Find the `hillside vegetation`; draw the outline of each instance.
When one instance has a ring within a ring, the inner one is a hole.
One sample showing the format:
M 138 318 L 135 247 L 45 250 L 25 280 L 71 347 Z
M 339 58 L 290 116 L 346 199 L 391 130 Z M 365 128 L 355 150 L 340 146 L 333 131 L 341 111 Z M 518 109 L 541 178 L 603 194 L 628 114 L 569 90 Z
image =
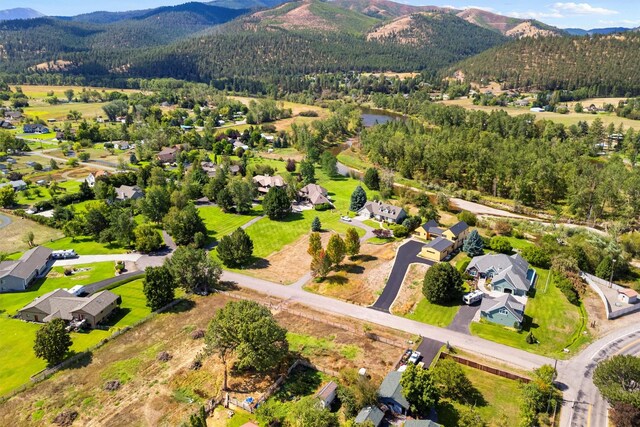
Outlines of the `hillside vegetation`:
M 640 72 L 637 65 L 640 60 L 640 34 L 634 33 L 586 37 L 525 38 L 484 52 L 457 65 L 450 72 L 461 70 L 468 81 L 499 81 L 509 88 L 542 89 L 548 90 L 590 88 L 590 96 L 623 96 L 640 94 Z

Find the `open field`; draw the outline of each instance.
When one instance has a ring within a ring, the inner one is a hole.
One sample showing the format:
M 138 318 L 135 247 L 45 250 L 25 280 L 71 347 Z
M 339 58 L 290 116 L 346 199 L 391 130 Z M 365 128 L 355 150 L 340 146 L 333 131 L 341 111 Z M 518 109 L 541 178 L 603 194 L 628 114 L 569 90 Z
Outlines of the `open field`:
M 568 125 L 576 124 L 580 121 L 585 121 L 590 123 L 596 118 L 600 118 L 603 122 L 605 126 L 612 122 L 616 127 L 621 124 L 627 129 L 629 128 L 640 129 L 640 121 L 625 118 L 616 116 L 615 113 L 600 113 L 596 114 L 586 113 L 575 113 L 571 107 L 569 114 L 563 114 L 552 112 L 534 113 L 530 111 L 529 107 L 510 107 L 490 106 L 474 105 L 472 99 L 464 98 L 446 101 L 441 102 L 446 105 L 457 105 L 472 110 L 480 110 L 489 112 L 493 110 L 501 110 L 505 111 L 510 115 L 533 114 L 540 120 L 544 119 Z M 588 99 L 580 101 L 584 106 L 588 106 L 593 103 L 600 107 L 603 102 L 613 103 L 617 106 L 617 101 L 622 98 L 600 98 L 596 99 Z
M 64 409 L 78 410 L 79 417 L 76 423 L 80 425 L 141 425 L 170 426 L 179 425 L 207 399 L 217 395 L 221 382 L 221 365 L 216 357 L 205 357 L 201 370 L 190 370 L 189 365 L 203 348 L 203 341 L 191 339 L 191 332 L 198 328 L 205 329 L 212 315 L 232 298 L 219 294 L 206 297 L 193 297 L 192 302 L 181 304 L 169 312 L 159 315 L 94 351 L 89 362 L 61 371 L 47 380 L 28 389 L 0 406 L 0 425 L 49 425 L 54 417 Z M 325 318 L 364 330 L 361 324 L 354 325 L 351 319 L 338 319 L 296 306 L 294 309 L 303 311 L 317 320 L 311 321 L 283 311 L 275 313 L 277 321 L 289 330 L 293 348 L 305 352 L 313 364 L 334 369 L 366 367 L 377 383 L 400 355 L 401 349 L 366 338 L 363 333 L 353 333 L 325 324 L 321 320 Z M 231 376 L 229 383 L 233 396 L 241 398 L 248 395 L 256 398 L 274 380 L 273 375 Z M 120 379 L 122 386 L 116 391 L 103 390 L 105 382 L 113 379 Z M 166 351 L 174 357 L 167 362 L 156 361 L 156 355 L 161 351 Z M 236 426 L 250 418 L 245 415 L 231 420 Z M 390 332 L 375 328 L 374 333 L 389 337 Z M 282 391 L 286 394 L 293 389 L 285 386 Z M 407 340 L 409 336 L 401 335 L 396 339 Z M 243 295 L 254 295 L 241 290 Z
M 36 244 L 43 244 L 62 238 L 63 234 L 60 230 L 54 229 L 34 222 L 30 220 L 11 215 L 3 212 L 2 214 L 10 218 L 11 222 L 9 225 L 0 229 L 0 234 L 2 237 L 0 240 L 0 252 L 11 253 L 28 250 L 28 245 L 22 240 L 28 231 L 33 231 Z
M 517 397 L 521 395 L 520 385 L 518 382 L 462 365 L 461 366 L 464 372 L 483 399 L 474 405 L 488 426 L 509 425 L 516 425 L 519 417 L 519 401 Z M 465 405 L 445 399 L 440 402 L 437 408 L 438 416 L 438 421 L 446 427 L 465 427 L 458 423 L 456 412 Z
M 549 270 L 536 268 L 539 276 L 536 286 L 535 297 L 529 299 L 525 309 L 525 318 L 522 333 L 497 325 L 483 322 L 479 323 L 474 322 L 469 326 L 472 334 L 497 342 L 536 353 L 559 358 L 566 358 L 572 355 L 592 339 L 591 335 L 586 329 L 587 315 L 583 308 L 570 304 L 552 280 L 546 286 Z M 525 339 L 528 332 L 532 332 L 540 344 L 527 344 Z M 564 353 L 563 348 L 569 348 L 570 353 Z
M 40 325 L 10 318 L 16 311 L 37 296 L 58 288 L 90 283 L 112 275 L 107 274 L 110 270 L 113 274 L 113 263 L 99 263 L 90 265 L 93 270 L 90 274 L 80 273 L 77 278 L 73 276 L 69 279 L 61 274 L 60 268 L 54 268 L 53 273 L 61 277 L 50 278 L 40 285 L 36 284 L 26 292 L 13 294 L 3 294 L 0 298 L 0 328 L 3 332 L 3 344 L 0 348 L 0 396 L 28 382 L 30 377 L 46 367 L 46 362 L 35 357 L 32 348 L 36 333 Z M 146 306 L 146 300 L 142 292 L 142 280 L 135 280 L 112 289 L 112 292 L 122 296 L 122 305 L 114 318 L 110 320 L 109 327 L 120 328 L 130 325 L 147 316 L 151 312 Z M 93 330 L 89 332 L 71 334 L 72 341 L 71 354 L 83 351 L 95 345 L 103 339 L 107 338 L 113 331 Z
M 251 213 L 245 215 L 241 215 L 223 212 L 218 206 L 205 206 L 197 209 L 206 226 L 210 238 L 219 239 L 224 236 L 231 233 L 254 218 L 262 214 L 262 206 L 258 205 L 252 209 Z
M 30 102 L 30 106 L 24 108 L 24 112 L 25 116 L 33 119 L 38 118 L 45 120 L 51 119 L 55 119 L 58 121 L 67 121 L 67 114 L 72 110 L 79 111 L 85 120 L 93 119 L 105 115 L 105 114 L 102 108 L 108 103 L 99 103 L 101 102 L 89 103 L 76 102 L 51 105 L 44 102 Z M 52 126 L 56 123 L 50 125 Z
M 83 89 L 101 92 L 109 92 L 116 91 L 126 93 L 136 93 L 141 92 L 140 90 L 130 89 L 114 89 L 98 87 L 67 86 L 31 85 L 11 85 L 10 88 L 15 91 L 16 87 L 20 87 L 25 95 L 30 98 L 45 98 L 49 92 L 53 92 L 55 96 L 62 99 L 66 98 L 64 92 L 69 89 L 73 89 L 76 95 L 82 92 Z

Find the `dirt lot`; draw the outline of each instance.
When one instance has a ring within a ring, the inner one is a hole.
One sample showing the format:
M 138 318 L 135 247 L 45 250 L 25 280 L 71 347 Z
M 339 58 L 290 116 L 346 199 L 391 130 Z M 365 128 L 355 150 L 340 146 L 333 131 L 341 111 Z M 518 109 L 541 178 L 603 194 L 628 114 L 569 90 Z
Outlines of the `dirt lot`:
M 217 395 L 221 384 L 221 366 L 215 357 L 204 357 L 201 370 L 188 369 L 204 346 L 203 340 L 192 340 L 191 333 L 198 328 L 205 329 L 213 313 L 233 298 L 223 295 L 195 298 L 191 306 L 178 306 L 174 311 L 162 314 L 96 350 L 85 364 L 62 371 L 0 405 L 0 425 L 49 425 L 54 417 L 64 410 L 76 410 L 79 415 L 74 425 L 126 425 L 171 426 L 178 425 L 204 401 Z M 323 315 L 296 305 L 290 309 L 303 310 L 315 320 L 309 321 L 283 311 L 274 313 L 279 322 L 293 333 L 311 342 L 324 343 L 328 336 L 332 336 L 334 349 L 318 347 L 307 358 L 313 363 L 333 369 L 367 367 L 376 378 L 380 378 L 403 350 L 365 337 L 364 325 L 350 320 L 331 317 L 331 320 L 363 332 L 348 332 L 322 323 Z M 239 398 L 245 395 L 258 396 L 265 387 L 273 381 L 273 377 L 247 375 L 240 377 L 231 375 L 229 384 Z M 115 391 L 104 390 L 106 382 L 118 379 L 122 385 Z M 244 291 L 236 292 L 274 304 L 275 300 Z M 168 362 L 157 361 L 158 352 L 167 351 L 172 357 Z M 382 336 L 395 336 L 394 332 L 376 329 L 369 331 Z M 402 342 L 412 337 L 398 335 L 393 338 Z M 349 351 L 348 357 L 343 356 L 345 349 Z
M 401 289 L 391 308 L 392 313 L 402 316 L 412 311 L 422 297 L 422 285 L 425 274 L 429 267 L 423 264 L 412 264 L 403 281 Z
M 11 253 L 27 250 L 28 246 L 23 240 L 27 231 L 33 231 L 35 238 L 35 243 L 39 244 L 65 237 L 61 231 L 41 225 L 30 220 L 11 215 L 3 212 L 2 215 L 10 218 L 11 222 L 9 225 L 0 229 L 0 234 L 2 237 L 0 240 L 0 252 Z
M 393 260 L 395 255 L 394 244 L 379 245 L 363 244 L 361 248 L 361 254 L 353 261 L 346 259 L 341 269 L 337 272 L 333 272 L 323 281 L 319 283 L 314 281 L 309 282 L 305 287 L 307 290 L 362 305 L 370 305 L 376 300 L 384 287 L 393 265 Z
M 610 320 L 606 318 L 606 312 L 601 299 L 596 293 L 589 289 L 583 300 L 588 316 L 588 329 L 595 337 L 599 337 L 605 335 L 615 329 L 620 328 L 637 323 L 640 318 L 640 315 L 636 313 L 621 317 L 617 319 Z M 595 326 L 592 328 L 592 323 Z

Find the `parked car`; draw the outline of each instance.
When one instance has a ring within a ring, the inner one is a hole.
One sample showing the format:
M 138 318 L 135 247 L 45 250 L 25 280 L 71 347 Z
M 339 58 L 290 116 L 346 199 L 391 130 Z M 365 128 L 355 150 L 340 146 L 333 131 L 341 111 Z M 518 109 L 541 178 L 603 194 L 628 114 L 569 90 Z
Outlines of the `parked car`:
M 465 304 L 470 305 L 471 305 L 483 299 L 483 292 L 479 290 L 475 290 L 475 291 L 465 294 L 462 299 Z
M 410 363 L 417 364 L 419 360 L 421 357 L 421 353 L 417 351 L 413 351 L 408 361 Z
M 348 216 L 341 216 L 341 219 L 346 222 L 350 222 L 352 221 L 350 217 Z

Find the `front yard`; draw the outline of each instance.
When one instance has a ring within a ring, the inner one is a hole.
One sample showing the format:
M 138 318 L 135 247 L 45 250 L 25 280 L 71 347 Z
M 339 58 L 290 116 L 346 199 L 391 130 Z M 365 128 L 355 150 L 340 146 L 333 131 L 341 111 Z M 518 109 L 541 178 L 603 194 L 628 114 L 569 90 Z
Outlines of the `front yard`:
M 529 298 L 525 310 L 525 320 L 522 332 L 489 323 L 472 323 L 470 327 L 472 334 L 480 337 L 539 354 L 560 358 L 570 357 L 593 338 L 586 330 L 587 318 L 585 310 L 581 307 L 570 304 L 566 298 L 556 286 L 553 280 L 549 280 L 548 288 L 546 285 L 549 271 L 537 268 L 539 277 L 536 286 L 535 297 Z M 527 344 L 525 339 L 528 332 L 532 332 L 540 344 Z M 569 349 L 569 353 L 564 352 L 565 347 Z

